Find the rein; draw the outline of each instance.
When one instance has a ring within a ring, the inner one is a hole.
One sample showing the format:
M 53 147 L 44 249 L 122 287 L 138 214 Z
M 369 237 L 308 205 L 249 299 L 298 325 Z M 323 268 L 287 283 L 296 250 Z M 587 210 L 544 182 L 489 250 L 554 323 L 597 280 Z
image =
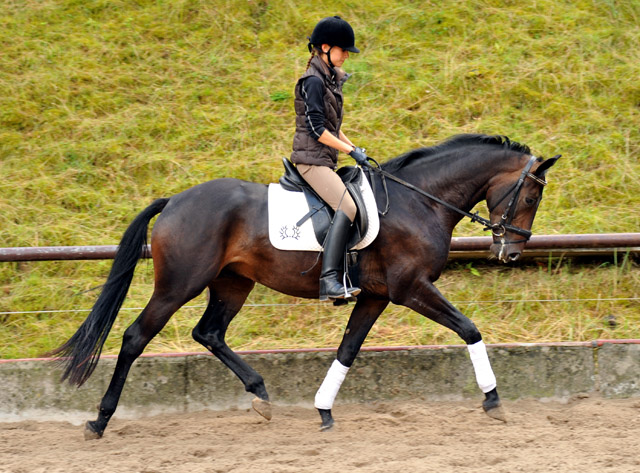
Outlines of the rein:
M 522 241 L 527 241 L 532 237 L 532 232 L 510 224 L 513 219 L 515 211 L 514 203 L 516 203 L 526 177 L 530 178 L 542 186 L 546 186 L 546 181 L 539 178 L 530 172 L 530 171 L 537 158 L 532 156 L 522 172 L 517 182 L 493 208 L 492 211 L 498 205 L 512 192 L 514 192 L 499 222 L 493 224 L 490 220 L 480 216 L 478 212 L 472 214 L 461 209 L 391 174 L 381 168 L 378 162 L 371 158 L 367 158 L 371 161 L 375 163 L 376 167 L 367 164 L 368 170 L 375 172 L 381 175 L 387 201 L 385 211 L 381 213 L 384 217 L 389 209 L 389 198 L 385 180 L 385 177 L 394 181 L 413 191 L 434 201 L 455 212 L 471 219 L 472 222 L 477 222 L 484 225 L 484 230 L 491 230 L 493 235 L 503 239 L 507 232 L 511 232 L 522 236 L 526 239 L 507 243 L 518 243 Z

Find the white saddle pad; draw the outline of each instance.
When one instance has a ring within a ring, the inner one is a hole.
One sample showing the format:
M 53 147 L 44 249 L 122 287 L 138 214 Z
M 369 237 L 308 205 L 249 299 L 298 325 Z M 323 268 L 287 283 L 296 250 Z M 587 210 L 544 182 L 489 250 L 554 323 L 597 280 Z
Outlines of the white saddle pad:
M 311 218 L 307 219 L 301 226 L 295 225 L 310 211 L 306 198 L 302 192 L 286 191 L 280 184 L 271 183 L 268 189 L 268 209 L 269 237 L 273 246 L 281 250 L 310 251 L 322 251 L 321 242 L 317 241 Z M 360 186 L 369 220 L 367 233 L 362 240 L 351 249 L 359 250 L 366 247 L 374 241 L 379 232 L 380 224 L 376 202 L 368 180 L 360 175 Z

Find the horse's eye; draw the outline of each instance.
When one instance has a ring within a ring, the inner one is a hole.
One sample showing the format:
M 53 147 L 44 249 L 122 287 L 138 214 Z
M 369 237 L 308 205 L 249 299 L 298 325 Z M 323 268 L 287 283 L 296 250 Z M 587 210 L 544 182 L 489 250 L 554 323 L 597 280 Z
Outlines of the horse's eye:
M 525 204 L 529 206 L 533 206 L 535 204 L 536 200 L 536 199 L 530 197 L 526 197 L 525 200 Z

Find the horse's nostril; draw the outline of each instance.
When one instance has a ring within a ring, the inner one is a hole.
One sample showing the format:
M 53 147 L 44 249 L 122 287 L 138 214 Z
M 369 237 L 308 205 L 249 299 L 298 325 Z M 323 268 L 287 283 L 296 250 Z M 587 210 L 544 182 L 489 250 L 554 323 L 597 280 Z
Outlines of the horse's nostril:
M 521 254 L 519 252 L 517 253 L 513 253 L 509 254 L 509 260 L 512 261 L 516 261 L 520 258 Z

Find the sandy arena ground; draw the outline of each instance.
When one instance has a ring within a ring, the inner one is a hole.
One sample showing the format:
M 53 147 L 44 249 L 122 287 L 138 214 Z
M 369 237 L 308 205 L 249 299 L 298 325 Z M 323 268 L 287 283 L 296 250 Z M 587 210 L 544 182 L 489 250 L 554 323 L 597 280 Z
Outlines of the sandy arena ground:
M 60 472 L 139 472 L 204 473 L 225 472 L 331 472 L 348 471 L 371 472 L 506 472 L 640 472 L 640 399 L 605 400 L 595 397 L 576 397 L 567 403 L 528 401 L 504 402 L 509 421 L 505 424 L 487 417 L 476 402 L 390 402 L 361 405 L 337 405 L 333 412 L 337 423 L 332 431 L 319 433 L 319 417 L 314 409 L 274 406 L 274 419 L 268 423 L 252 411 L 243 410 L 164 415 L 136 420 L 113 419 L 101 440 L 84 441 L 82 427 L 62 422 L 40 422 L 0 423 L 0 471 L 13 473 Z

